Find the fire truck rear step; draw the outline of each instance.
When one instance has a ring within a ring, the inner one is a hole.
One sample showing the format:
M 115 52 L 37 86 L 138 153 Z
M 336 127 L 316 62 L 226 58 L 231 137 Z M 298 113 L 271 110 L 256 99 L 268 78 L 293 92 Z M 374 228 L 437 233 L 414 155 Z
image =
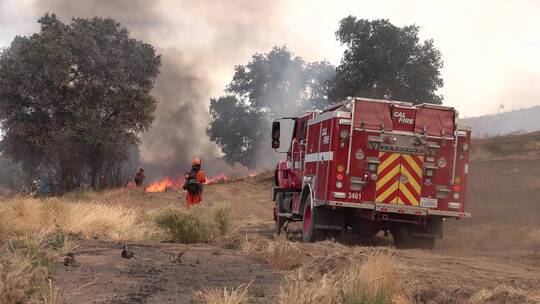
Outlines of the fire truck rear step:
M 317 224 L 319 225 L 315 225 L 315 228 L 321 230 L 328 230 L 339 231 L 344 230 L 344 226 L 326 225 L 321 225 Z

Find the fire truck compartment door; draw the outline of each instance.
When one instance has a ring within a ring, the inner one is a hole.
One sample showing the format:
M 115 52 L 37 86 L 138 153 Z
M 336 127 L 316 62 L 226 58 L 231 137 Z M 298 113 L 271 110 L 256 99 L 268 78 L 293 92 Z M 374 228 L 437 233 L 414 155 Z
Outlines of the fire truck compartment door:
M 381 151 L 379 154 L 380 164 L 377 171 L 377 176 L 375 201 L 379 203 L 419 206 L 420 202 L 422 179 L 422 170 L 423 156 L 419 155 L 405 154 Z

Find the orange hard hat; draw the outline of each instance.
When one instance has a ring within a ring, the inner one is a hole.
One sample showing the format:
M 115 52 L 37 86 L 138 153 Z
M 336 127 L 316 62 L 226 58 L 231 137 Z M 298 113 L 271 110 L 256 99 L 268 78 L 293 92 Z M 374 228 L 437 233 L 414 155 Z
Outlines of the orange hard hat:
M 192 165 L 201 165 L 201 160 L 198 158 L 194 158 L 192 162 Z

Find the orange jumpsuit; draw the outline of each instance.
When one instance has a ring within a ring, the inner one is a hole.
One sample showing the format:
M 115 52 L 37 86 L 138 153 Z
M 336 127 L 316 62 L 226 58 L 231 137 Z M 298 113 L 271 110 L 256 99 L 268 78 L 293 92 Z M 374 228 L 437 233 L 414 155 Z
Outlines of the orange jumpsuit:
M 186 205 L 188 209 L 189 209 L 191 205 L 198 205 L 201 203 L 202 199 L 202 189 L 201 191 L 194 195 L 193 195 L 188 192 L 186 192 Z M 206 181 L 205 174 L 203 170 L 199 170 L 196 175 L 197 180 L 200 184 L 204 184 Z

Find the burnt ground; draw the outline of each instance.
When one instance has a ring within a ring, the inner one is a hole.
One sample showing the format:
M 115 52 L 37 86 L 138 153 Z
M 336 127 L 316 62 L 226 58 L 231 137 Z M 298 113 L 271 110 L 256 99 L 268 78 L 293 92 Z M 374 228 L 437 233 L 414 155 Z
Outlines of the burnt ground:
M 540 225 L 540 159 L 486 160 L 471 163 L 468 193 L 468 211 L 473 213 L 473 218 L 447 222 L 445 239 L 438 242 L 436 250 L 395 250 L 397 259 L 403 266 L 407 284 L 421 285 L 420 303 L 467 303 L 472 295 L 482 290 L 492 290 L 500 286 L 518 289 L 525 293 L 536 294 L 540 291 L 540 250 Z M 120 258 L 121 243 L 96 240 L 81 241 L 76 258 L 82 264 L 78 267 L 65 267 L 59 263 L 55 281 L 67 296 L 70 303 L 191 303 L 195 292 L 210 286 L 233 287 L 253 281 L 249 290 L 256 303 L 276 303 L 284 272 L 253 260 L 240 250 L 227 250 L 208 244 L 131 244 L 136 259 L 128 260 Z M 270 192 L 272 183 L 267 179 L 258 178 L 210 186 L 205 190 L 206 202 L 229 200 L 232 204 L 238 230 L 256 232 L 270 238 L 272 226 Z M 178 193 L 141 194 L 140 200 L 149 200 L 148 206 L 155 206 L 161 202 L 165 205 L 178 204 Z M 306 251 L 332 252 L 334 245 L 324 243 L 307 245 L 297 243 Z M 375 248 L 346 245 L 353 250 L 376 250 L 390 245 L 386 240 L 367 245 L 380 244 Z M 519 298 L 509 301 L 509 295 L 503 295 L 488 303 L 524 303 Z M 171 263 L 176 254 L 186 251 L 180 263 Z
M 76 254 L 76 260 L 81 264 L 77 267 L 60 265 L 57 271 L 56 282 L 64 290 L 69 290 L 68 299 L 71 303 L 108 303 L 127 304 L 150 303 L 191 303 L 195 292 L 210 286 L 223 287 L 234 287 L 252 282 L 249 291 L 255 298 L 257 303 L 275 303 L 280 283 L 281 273 L 248 258 L 239 251 L 229 250 L 201 244 L 184 245 L 180 244 L 130 244 L 128 248 L 134 253 L 134 258 L 130 259 L 121 258 L 122 243 L 93 240 L 82 242 Z M 184 252 L 181 258 L 177 259 L 180 252 Z

